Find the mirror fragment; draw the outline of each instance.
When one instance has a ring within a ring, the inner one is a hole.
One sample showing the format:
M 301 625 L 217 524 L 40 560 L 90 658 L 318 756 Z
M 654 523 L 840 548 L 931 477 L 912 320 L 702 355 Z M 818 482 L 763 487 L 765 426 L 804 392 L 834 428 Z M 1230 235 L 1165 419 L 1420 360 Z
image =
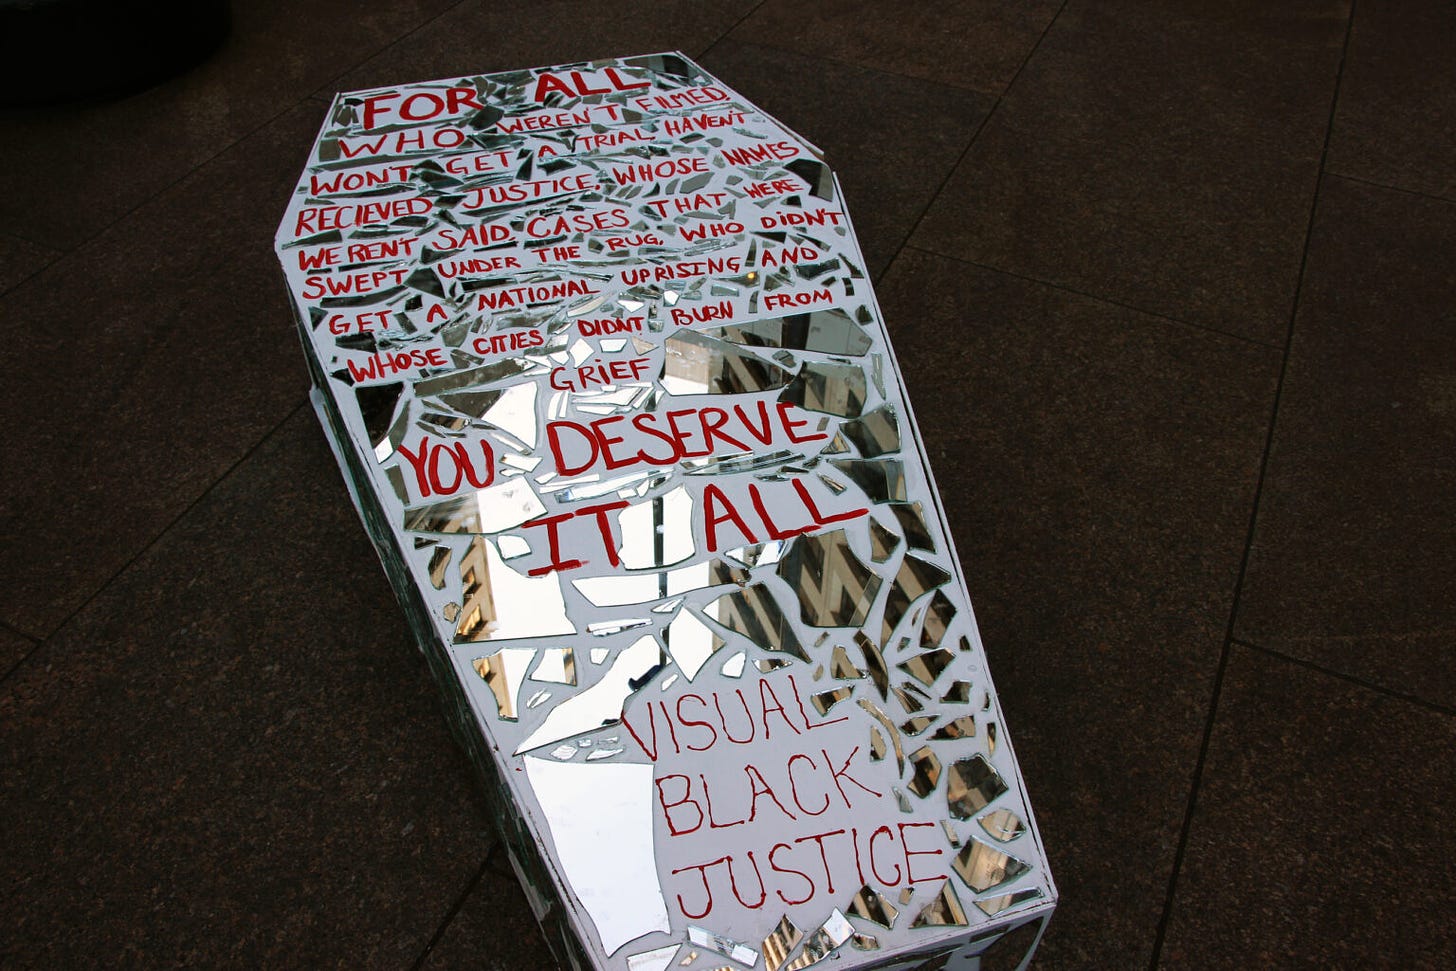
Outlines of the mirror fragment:
M 855 418 L 841 425 L 841 432 L 853 443 L 862 458 L 873 458 L 900 450 L 900 433 L 894 410 L 888 404 Z M 914 541 L 911 532 L 906 528 L 906 536 Z M 920 531 L 924 532 L 923 519 L 919 524 Z M 914 504 L 918 513 L 919 502 Z M 892 507 L 899 515 L 898 507 Z M 918 548 L 925 549 L 930 547 L 920 546 Z
M 820 715 L 826 715 L 835 705 L 851 696 L 853 689 L 849 687 L 840 687 L 814 694 L 811 699 L 812 705 Z
M 437 546 L 432 552 L 428 566 L 428 572 L 431 584 L 436 590 L 444 590 L 446 570 L 453 551 L 449 547 Z
M 1008 842 L 1017 839 L 1025 830 L 1024 825 L 1017 815 L 1008 809 L 1000 809 L 980 817 L 978 821 L 984 830 L 993 838 L 1001 842 Z
M 900 663 L 896 666 L 918 680 L 928 687 L 932 687 L 937 678 L 943 673 L 955 658 L 954 652 L 944 649 L 939 649 L 922 653 L 909 660 Z
M 877 924 L 888 930 L 892 930 L 899 911 L 870 885 L 866 884 L 856 892 L 849 905 L 849 909 L 852 914 Z
M 574 653 L 573 648 L 543 648 L 540 652 L 541 658 L 529 677 L 533 680 L 568 685 L 576 685 Z
M 668 652 L 685 677 L 691 682 L 711 655 L 723 647 L 726 642 L 688 610 L 682 610 L 667 627 L 664 639 Z
M 900 538 L 882 526 L 876 521 L 872 521 L 871 528 L 872 559 L 877 563 L 884 563 L 898 546 L 900 542 Z
M 679 331 L 664 341 L 664 363 L 660 378 L 661 386 L 673 395 L 743 395 L 780 388 L 790 383 L 791 374 L 779 366 L 740 350 L 732 344 L 695 331 Z
M 1029 868 L 1025 863 L 1005 853 L 977 840 L 969 840 L 953 860 L 952 866 L 967 886 L 977 893 L 987 892 L 1024 874 Z
M 747 945 L 699 926 L 689 925 L 687 929 L 688 937 L 691 943 L 745 965 L 751 966 L 757 963 L 760 953 Z
M 1029 901 L 1040 899 L 1043 895 L 1039 889 L 1032 888 L 989 899 L 976 900 L 974 904 L 988 916 L 995 916 Z
M 804 936 L 785 913 L 773 931 L 762 942 L 762 952 L 765 960 L 767 971 L 777 971 Z
M 924 746 L 907 756 L 914 769 L 914 774 L 908 785 L 910 790 L 921 799 L 929 796 L 938 786 L 941 774 L 941 764 L 933 749 L 928 746 Z
M 680 946 L 676 943 L 651 950 L 630 955 L 627 958 L 628 971 L 665 971 L 670 965 Z
M 952 763 L 948 771 L 947 799 L 949 811 L 954 818 L 965 820 L 971 819 L 982 809 L 1008 791 L 1008 787 L 993 767 L 980 754 Z
M 976 736 L 976 725 L 974 716 L 966 715 L 942 724 L 932 736 L 932 740 L 957 740 Z
M 832 911 L 829 918 L 815 931 L 809 936 L 799 957 L 783 966 L 785 971 L 800 971 L 828 958 L 854 935 L 854 929 L 838 909 Z
M 889 688 L 888 672 L 881 650 L 861 631 L 857 631 L 853 637 L 854 642 L 860 650 L 865 663 L 865 669 L 882 699 L 888 700 Z
M 914 919 L 911 927 L 940 926 L 966 926 L 967 918 L 957 895 L 950 881 L 946 880 L 934 898 Z
M 967 681 L 957 680 L 951 682 L 950 686 L 940 700 L 944 703 L 955 705 L 969 704 L 970 700 L 971 684 Z
M 519 693 L 529 665 L 535 655 L 535 650 L 527 648 L 506 648 L 492 655 L 475 659 L 473 665 L 477 673 L 485 682 L 495 699 L 499 716 L 503 719 L 512 720 L 517 719 Z
M 647 684 L 666 663 L 666 658 L 654 637 L 647 635 L 619 653 L 601 679 L 592 685 L 562 701 L 552 708 L 539 726 L 516 747 L 515 754 L 520 754 L 539 747 L 619 722 L 627 699 L 635 692 Z
M 839 680 L 858 680 L 864 678 L 865 674 L 851 662 L 846 651 L 842 645 L 835 645 L 831 655 L 830 672 L 832 677 Z
M 778 566 L 777 573 L 799 596 L 801 621 L 815 627 L 857 627 L 863 624 L 877 596 L 881 581 L 854 553 L 845 530 L 841 529 L 830 532 L 798 537 Z
M 757 583 L 724 595 L 710 602 L 704 609 L 704 615 L 726 629 L 742 635 L 763 650 L 788 654 L 807 663 L 809 659 L 798 640 L 790 620 L 780 610 L 776 596 L 765 584 Z
M 812 361 L 805 364 L 780 395 L 780 400 L 792 403 L 806 410 L 844 417 L 854 417 L 860 414 L 867 397 L 867 388 L 863 370 L 857 365 Z

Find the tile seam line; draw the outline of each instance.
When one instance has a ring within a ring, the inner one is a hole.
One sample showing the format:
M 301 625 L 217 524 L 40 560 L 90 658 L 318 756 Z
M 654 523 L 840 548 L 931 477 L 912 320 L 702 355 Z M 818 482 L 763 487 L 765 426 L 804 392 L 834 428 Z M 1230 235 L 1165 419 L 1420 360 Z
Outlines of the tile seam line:
M 4 296 L 16 291 L 22 285 L 40 274 L 64 257 L 70 256 L 97 240 L 142 209 L 172 190 L 226 153 L 271 125 L 288 113 L 308 101 L 313 91 L 298 98 L 284 103 L 279 110 L 231 140 L 224 143 L 213 153 L 199 160 L 185 171 L 150 194 L 143 197 L 134 205 L 60 253 L 56 258 L 0 294 Z M 9 235 L 15 235 L 12 231 L 6 230 Z
M 1340 180 L 1391 191 L 1449 205 L 1456 205 L 1456 197 L 1450 197 L 1402 187 L 1388 183 L 1332 171 L 1325 173 L 1327 177 L 1340 179 Z
M 3 620 L 0 620 L 0 630 L 3 630 L 32 643 L 33 646 L 37 646 L 44 640 L 26 632 Z
M 434 16 L 423 20 L 407 32 L 396 37 L 392 40 L 328 79 L 321 85 L 308 93 L 300 101 L 319 95 L 326 95 L 331 104 L 333 96 L 341 90 L 336 87 L 338 81 L 350 73 L 363 67 L 376 58 L 407 40 L 427 27 L 465 5 L 468 0 L 458 0 L 447 6 Z
M 377 49 L 367 56 L 303 95 L 283 104 L 280 110 L 225 144 L 212 154 L 201 159 L 176 178 L 140 200 L 133 206 L 59 254 L 51 261 L 0 293 L 0 297 L 7 295 L 47 269 L 64 256 L 68 256 L 92 242 L 154 200 L 160 197 L 233 148 L 275 122 L 289 112 L 326 91 L 340 78 L 464 4 L 468 0 L 458 0 L 433 17 L 419 24 L 406 34 Z M 8 229 L 3 233 L 37 246 L 43 246 Z M 8 672 L 0 678 L 0 684 L 8 677 Z M 44 246 L 43 248 L 54 251 L 54 247 Z
M 1020 63 L 995 98 L 991 107 L 972 133 L 962 151 L 951 165 L 901 240 L 900 244 L 891 255 L 889 262 L 872 283 L 878 285 L 895 261 L 909 245 L 921 225 L 969 154 L 981 135 L 996 115 L 1004 100 L 1069 4 L 1071 0 L 1062 0 L 1061 4 L 1050 18 Z
M 23 232 L 17 231 L 13 228 L 6 228 L 0 231 L 0 235 L 58 255 L 65 255 L 65 251 L 58 251 L 53 245 L 42 243 Z
M 903 248 L 927 255 L 956 262 L 1095 301 L 1102 304 L 1127 310 L 1183 327 L 1268 350 L 1282 350 L 1281 345 L 1211 327 L 1193 322 L 1048 280 L 1012 271 L 986 263 L 942 252 L 911 243 L 906 243 Z
M 333 76 L 306 95 L 300 101 L 322 97 L 331 104 L 334 95 L 343 90 L 338 87 L 338 82 L 353 71 L 363 67 L 373 60 L 466 4 L 469 0 L 458 0 L 434 16 L 420 23 L 413 29 L 374 51 L 366 57 Z M 701 53 L 694 56 L 701 58 L 740 25 L 745 20 L 752 16 L 767 0 L 762 0 L 749 11 L 731 25 Z
M 737 20 L 703 49 L 694 54 L 694 59 L 700 61 L 704 59 L 723 41 L 739 28 L 742 24 L 753 16 L 766 4 L 769 0 L 759 0 L 750 10 Z
M 1250 641 L 1243 638 L 1235 637 L 1230 640 L 1235 646 L 1266 655 L 1284 662 L 1311 670 L 1358 687 L 1404 702 L 1410 703 L 1440 714 L 1456 717 L 1456 707 L 1445 705 L 1363 679 L 1316 662 Z
M 115 581 L 141 559 L 212 493 L 223 482 L 229 478 L 267 442 L 275 436 L 284 425 L 309 404 L 306 399 L 289 410 L 285 416 L 271 427 L 238 458 L 223 471 L 182 510 L 162 527 L 135 553 L 113 572 L 103 584 L 57 624 L 54 630 L 45 637 L 38 640 L 32 648 L 0 675 L 0 689 L 4 688 L 10 678 L 33 658 L 70 623 L 111 587 Z
M 456 917 L 482 880 L 486 872 L 490 857 L 500 843 L 496 842 L 489 848 L 464 888 L 457 897 L 439 925 L 416 959 L 410 966 L 410 971 L 420 971 Z
M 59 256 L 65 254 L 48 244 L 41 243 L 27 235 L 12 228 L 0 229 L 0 237 L 5 237 L 41 249 Z
M 68 254 L 54 251 L 52 249 L 53 256 L 41 265 L 0 292 L 0 299 L 18 290 L 32 279 L 40 275 L 60 261 Z M 88 239 L 81 242 L 77 247 L 91 241 Z M 103 228 L 102 232 L 111 225 Z
M 467 2 L 467 0 L 458 0 L 440 13 L 418 25 L 408 33 L 392 41 L 328 80 L 322 85 L 293 100 L 283 103 L 279 110 L 258 124 L 225 143 L 215 152 L 201 159 L 176 178 L 140 200 L 133 206 L 62 252 L 53 260 L 0 294 L 4 296 L 47 269 L 61 258 L 72 254 L 87 244 L 92 242 L 154 200 L 160 197 L 233 148 L 275 122 L 286 114 L 325 90 L 340 78 Z M 40 246 L 26 237 L 15 234 L 13 230 L 5 230 L 6 234 Z M 4 676 L 0 676 L 1 683 L 9 672 Z
M 1164 905 L 1158 923 L 1149 964 L 1150 971 L 1157 971 L 1176 899 L 1180 874 L 1188 849 L 1206 764 L 1219 713 L 1222 691 L 1236 638 L 1236 626 L 1249 567 L 1291 353 L 1303 288 L 1308 274 L 1310 245 L 1319 211 L 1325 172 L 1356 13 L 1357 0 L 1351 0 L 1343 41 L 1330 96 L 1323 145 L 1310 199 L 1298 274 L 1289 310 L 1279 374 L 1267 423 L 1266 436 L 1248 519 L 1245 544 L 1233 590 L 1225 633 L 1210 695 L 1203 733 L 1189 786 L 1187 802 L 1170 871 Z
M 741 45 L 758 47 L 784 54 L 855 69 L 886 77 L 891 77 L 949 90 L 999 99 L 1001 94 L 969 86 L 952 84 L 918 76 L 871 66 L 861 62 L 851 61 L 829 55 L 802 51 L 760 40 L 735 39 L 726 35 L 718 40 L 733 40 Z M 1001 88 L 1001 93 L 1005 91 L 1020 72 L 1020 65 L 1015 73 Z M 761 0 L 760 7 L 769 1 Z M 1063 7 L 1070 1 L 1064 0 Z M 737 23 L 732 30 L 737 30 Z M 1039 36 L 1037 44 L 1041 43 Z M 718 45 L 716 40 L 713 46 Z M 1021 66 L 1025 64 L 1024 59 Z

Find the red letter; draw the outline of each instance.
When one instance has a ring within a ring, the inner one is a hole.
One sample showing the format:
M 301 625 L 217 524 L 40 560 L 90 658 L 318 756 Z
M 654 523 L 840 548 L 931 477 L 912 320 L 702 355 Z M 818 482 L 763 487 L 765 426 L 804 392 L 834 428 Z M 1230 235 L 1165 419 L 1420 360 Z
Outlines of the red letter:
M 845 830 L 839 828 L 838 830 L 817 834 L 810 836 L 796 839 L 794 843 L 801 843 L 809 841 L 813 841 L 818 844 L 821 858 L 825 871 L 828 892 L 833 894 L 835 890 L 829 864 L 823 841 L 830 836 L 845 834 Z
M 817 525 L 823 525 L 856 518 L 869 514 L 867 508 L 861 508 L 829 516 L 821 514 L 800 478 L 795 477 L 792 481 L 792 485 Z
M 894 833 L 888 826 L 881 826 L 874 831 L 869 840 L 869 851 L 872 874 L 878 882 L 887 887 L 897 886 L 901 881 L 902 875 L 899 865 L 895 863 L 896 869 L 896 875 L 893 881 L 887 880 L 879 873 L 875 853 L 875 840 L 882 832 L 893 837 Z
M 690 919 L 700 919 L 712 911 L 712 895 L 706 874 L 707 868 L 727 861 L 728 857 L 723 857 L 703 864 L 679 868 L 671 871 L 673 875 L 695 869 L 699 871 L 703 881 L 703 885 L 707 899 L 704 910 L 698 913 L 689 912 L 681 895 L 677 895 L 678 906 L 683 914 Z
M 565 420 L 548 422 L 547 427 L 549 445 L 553 455 L 558 473 L 567 476 L 577 475 L 587 470 L 596 460 L 599 449 L 595 437 L 588 428 L 577 423 Z M 591 446 L 591 456 L 578 467 L 568 469 L 559 439 L 558 429 L 562 427 L 574 429 Z
M 555 570 L 564 571 L 586 565 L 584 560 L 560 561 L 558 523 L 574 517 L 574 513 L 563 513 L 553 516 L 539 518 L 523 523 L 522 527 L 546 526 L 547 530 L 550 563 L 546 566 L 528 570 L 528 576 L 539 576 Z
M 650 701 L 647 707 L 649 718 L 649 725 L 651 729 L 652 747 L 650 751 L 631 725 L 624 711 L 621 721 L 641 749 L 649 758 L 652 762 L 656 762 L 658 745 L 657 740 L 657 730 L 655 724 L 655 717 Z
M 858 745 L 851 752 L 839 770 L 835 770 L 826 750 L 821 749 L 821 754 L 825 757 L 826 766 L 829 768 L 837 789 L 844 800 L 847 808 L 852 808 L 839 779 L 845 779 L 869 794 L 879 799 L 883 794 L 868 788 L 847 774 L 847 770 L 854 756 L 860 750 Z
M 914 851 L 910 850 L 905 834 L 905 829 L 921 827 L 935 827 L 935 823 L 925 822 L 918 823 L 898 823 L 897 826 L 904 853 L 907 881 L 911 884 L 920 881 L 945 879 L 948 875 L 943 873 L 928 877 L 916 877 L 913 872 L 913 865 L 910 858 L 916 855 L 942 855 L 944 851 L 940 849 L 929 851 Z
M 659 802 L 672 836 L 682 835 L 694 832 L 701 827 L 704 820 L 704 814 L 701 807 L 691 796 L 691 783 L 688 776 L 677 774 L 669 774 L 655 781 Z M 679 829 L 672 817 L 671 809 L 689 803 L 697 814 L 697 821 L 689 828 Z M 681 779 L 684 785 L 684 791 L 681 799 L 671 803 L 667 801 L 663 789 L 665 783 L 671 779 Z
M 397 449 L 402 456 L 408 461 L 415 472 L 417 478 L 418 492 L 422 498 L 429 498 L 432 494 L 428 481 L 425 466 L 429 450 L 428 436 L 424 436 L 419 446 L 418 454 L 413 454 L 401 444 Z
M 747 818 L 725 823 L 720 823 L 714 818 L 711 797 L 705 775 L 700 774 L 699 778 L 704 790 L 704 801 L 707 807 L 707 815 L 710 829 L 729 828 L 745 823 Z
M 457 470 L 463 470 L 465 476 L 474 488 L 482 489 L 492 484 L 494 477 L 494 459 L 493 450 L 488 440 L 480 439 L 479 443 L 486 465 L 486 472 L 483 477 L 477 476 L 464 443 L 454 443 L 453 448 L 457 462 Z M 457 475 L 457 487 L 460 480 Z
M 727 861 L 727 867 L 730 879 L 730 884 L 735 897 L 741 905 L 748 909 L 757 909 L 763 906 L 766 900 L 766 889 L 757 863 L 751 850 L 747 852 L 748 861 L 752 864 L 760 886 L 760 897 L 756 903 L 749 903 L 745 901 L 739 892 L 733 871 L 731 855 Z
M 791 769 L 796 760 L 810 761 L 811 766 L 816 765 L 810 757 L 802 754 L 794 754 L 788 759 L 786 770 L 791 786 L 791 792 L 794 800 L 799 809 L 807 815 L 814 816 L 820 815 L 827 810 L 830 804 L 830 800 L 826 791 L 824 795 L 825 803 L 819 811 L 812 811 L 803 806 L 798 794 L 795 780 Z
M 759 796 L 765 795 L 791 820 L 798 819 L 790 811 L 785 808 L 757 768 L 751 764 L 746 764 L 743 770 L 750 780 L 751 796 L 751 801 L 749 821 L 753 821 L 756 817 L 756 804 Z
M 694 699 L 706 708 L 706 700 L 699 695 L 692 693 L 688 693 L 681 696 L 676 703 L 677 719 L 686 727 L 693 727 L 700 726 L 708 729 L 711 736 L 706 744 L 702 746 L 685 746 L 691 751 L 705 751 L 712 747 L 718 737 L 718 733 L 709 722 L 700 720 L 690 719 L 683 715 L 683 703 L 689 699 Z
M 383 109 L 378 105 L 383 101 L 397 99 L 399 95 L 390 91 L 386 93 L 364 99 L 364 130 L 373 128 L 376 115 Z
M 630 502 L 624 500 L 606 503 L 581 508 L 575 512 L 577 516 L 595 515 L 597 524 L 610 565 L 614 567 L 620 566 L 620 562 L 606 513 L 628 507 Z
M 708 552 L 716 552 L 719 548 L 717 525 L 731 520 L 749 544 L 758 543 L 757 539 L 741 518 L 720 488 L 716 484 L 710 483 L 704 487 L 703 498 L 707 546 Z M 721 507 L 723 511 L 719 514 L 714 507 Z
M 565 84 L 562 80 L 549 73 L 543 73 L 538 79 L 533 99 L 538 102 L 544 102 L 548 94 L 553 91 L 561 93 L 569 97 L 576 97 L 576 92 Z
M 760 680 L 760 698 L 766 741 L 770 738 L 769 726 L 767 724 L 767 714 L 772 711 L 779 713 L 781 718 L 794 734 L 802 734 L 800 730 L 788 719 L 784 708 L 770 684 L 767 680 Z M 771 696 L 773 703 L 770 707 L 768 700 Z
M 792 403 L 784 401 L 778 404 L 778 409 L 781 421 L 790 441 L 797 443 L 809 442 L 828 438 L 827 432 L 819 432 L 801 437 L 797 435 L 795 429 L 809 424 L 809 420 L 798 420 L 790 419 L 788 415 L 789 408 L 793 407 Z
M 799 899 L 791 899 L 785 896 L 781 890 L 776 890 L 776 894 L 787 904 L 796 905 L 806 902 L 815 894 L 815 884 L 809 876 L 801 871 L 795 869 L 782 867 L 777 864 L 774 858 L 776 853 L 781 849 L 791 849 L 788 843 L 776 843 L 769 852 L 769 860 L 771 868 L 776 872 L 784 874 L 795 874 L 804 879 L 810 886 L 805 896 Z
M 447 91 L 448 109 L 452 114 L 457 113 L 464 107 L 480 110 L 484 107 L 476 99 L 476 90 L 466 87 L 452 87 Z

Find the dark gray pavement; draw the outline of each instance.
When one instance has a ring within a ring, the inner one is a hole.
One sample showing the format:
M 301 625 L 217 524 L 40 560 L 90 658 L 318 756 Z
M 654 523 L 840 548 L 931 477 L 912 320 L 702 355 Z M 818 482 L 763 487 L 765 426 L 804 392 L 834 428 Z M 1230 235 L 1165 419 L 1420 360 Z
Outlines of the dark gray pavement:
M 379 2 L 234 0 L 235 30 L 219 53 L 186 75 L 116 102 L 0 113 L 0 324 L 4 373 L 0 520 L 0 968 L 308 967 L 537 969 L 551 966 L 418 658 L 306 400 L 307 380 L 270 239 L 334 90 L 679 48 L 824 149 L 842 180 L 953 526 L 996 679 L 1062 896 L 1037 968 L 1454 967 L 1456 950 L 1456 499 L 1456 8 L 1443 0 L 880 2 Z

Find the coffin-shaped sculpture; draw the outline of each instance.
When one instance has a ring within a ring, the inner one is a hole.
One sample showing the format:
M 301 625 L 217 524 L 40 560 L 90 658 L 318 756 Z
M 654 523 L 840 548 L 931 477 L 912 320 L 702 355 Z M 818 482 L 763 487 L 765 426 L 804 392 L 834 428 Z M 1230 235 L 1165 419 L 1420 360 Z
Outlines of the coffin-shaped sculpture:
M 336 98 L 276 238 L 315 387 L 312 397 L 372 540 L 443 692 L 452 727 L 484 779 L 499 828 L 547 939 L 564 966 L 625 971 L 733 968 L 976 968 L 993 951 L 1008 968 L 1030 954 L 1056 896 L 990 679 L 959 565 L 837 180 L 818 150 L 680 54 L 661 54 L 343 93 Z

